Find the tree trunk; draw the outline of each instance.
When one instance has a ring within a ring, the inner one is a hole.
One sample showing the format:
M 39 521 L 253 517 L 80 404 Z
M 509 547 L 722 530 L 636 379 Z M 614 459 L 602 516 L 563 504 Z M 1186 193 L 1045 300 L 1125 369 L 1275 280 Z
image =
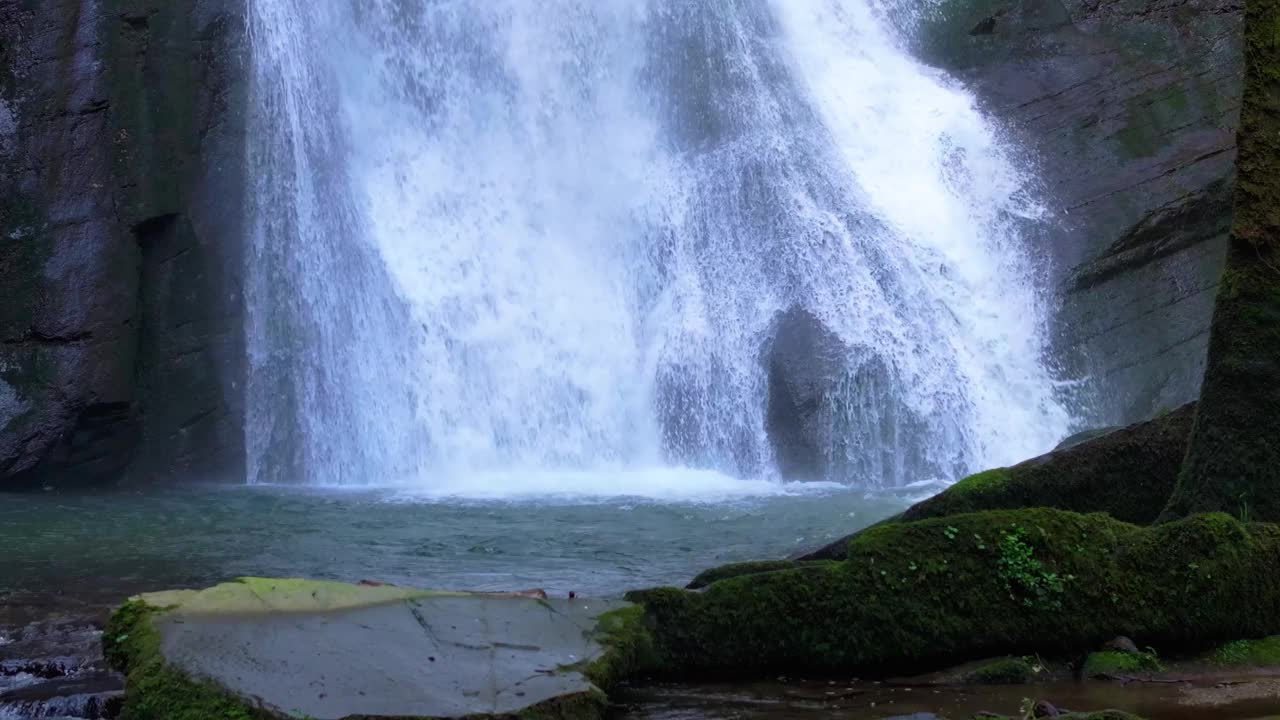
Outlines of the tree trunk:
M 1246 0 L 1244 97 L 1238 143 L 1238 173 L 1230 247 L 1212 324 L 1205 380 L 1186 459 L 1163 520 L 1200 512 L 1223 511 L 1247 520 L 1280 521 L 1280 0 Z

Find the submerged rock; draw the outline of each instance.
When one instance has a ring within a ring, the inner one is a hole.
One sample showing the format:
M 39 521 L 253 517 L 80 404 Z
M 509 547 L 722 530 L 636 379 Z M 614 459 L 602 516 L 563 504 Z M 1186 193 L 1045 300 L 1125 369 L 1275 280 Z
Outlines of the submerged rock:
M 328 718 L 437 718 L 533 715 L 561 718 L 594 718 L 603 714 L 606 700 L 600 686 L 611 684 L 632 658 L 640 609 L 619 601 L 545 599 L 527 596 L 420 591 L 396 587 L 246 578 L 205 590 L 156 593 L 134 598 L 115 613 L 104 640 L 109 662 L 127 673 L 124 715 L 134 720 L 251 716 Z

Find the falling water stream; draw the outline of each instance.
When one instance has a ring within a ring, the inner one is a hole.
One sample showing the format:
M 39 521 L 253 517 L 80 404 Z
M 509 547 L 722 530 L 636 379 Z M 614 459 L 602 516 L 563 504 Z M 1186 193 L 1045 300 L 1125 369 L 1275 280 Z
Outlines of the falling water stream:
M 254 238 L 248 269 L 250 362 L 248 444 L 252 483 L 408 486 L 433 494 L 497 498 L 542 494 L 726 496 L 788 492 L 801 480 L 874 488 L 948 479 L 1043 452 L 1066 433 L 1069 420 L 1045 364 L 1046 303 L 1039 292 L 1034 243 L 1040 212 L 1018 157 L 958 83 L 913 59 L 873 0 L 258 0 L 252 3 Z M 788 464 L 797 443 L 815 458 L 798 473 Z

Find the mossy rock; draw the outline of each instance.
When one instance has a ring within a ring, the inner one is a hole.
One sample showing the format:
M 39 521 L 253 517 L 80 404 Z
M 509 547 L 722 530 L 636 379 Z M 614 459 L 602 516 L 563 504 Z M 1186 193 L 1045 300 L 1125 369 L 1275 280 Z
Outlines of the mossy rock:
M 1018 657 L 1008 657 L 992 661 L 981 665 L 963 674 L 960 679 L 962 683 L 972 685 L 1013 685 L 1028 684 L 1033 681 L 1037 673 L 1035 665 L 1028 658 Z
M 686 587 L 690 589 L 701 589 L 721 580 L 748 575 L 754 575 L 782 570 L 802 570 L 819 568 L 828 565 L 830 561 L 765 560 L 735 563 L 711 569 L 698 574 Z
M 1137 524 L 1149 524 L 1155 520 L 1175 487 L 1194 419 L 1196 405 L 1190 404 L 1160 417 L 1111 432 L 1098 438 L 1006 468 L 989 470 L 963 479 L 941 493 L 914 505 L 885 523 L 908 522 L 988 510 L 1048 507 L 1084 513 L 1105 512 L 1117 519 Z M 798 559 L 844 559 L 850 537 L 845 538 Z
M 1117 635 L 1140 637 L 1170 651 L 1202 649 L 1241 635 L 1265 636 L 1280 629 L 1280 528 L 1273 525 L 1244 525 L 1226 514 L 1208 514 L 1154 527 L 1133 526 L 1101 513 L 1081 514 L 1045 508 L 977 513 L 873 528 L 851 540 L 847 560 L 814 569 L 783 570 L 720 580 L 700 592 L 663 588 L 631 593 L 628 599 L 644 604 L 658 662 L 653 671 L 670 676 L 766 677 L 775 672 L 818 675 L 919 672 L 1001 654 L 1059 656 L 1082 654 Z
M 1138 673 L 1149 673 L 1162 671 L 1163 667 L 1158 658 L 1150 653 L 1131 653 L 1109 650 L 1091 653 L 1086 659 L 1083 669 L 1083 674 L 1087 677 L 1130 675 Z
M 1265 522 L 1280 522 L 1280 364 L 1280 211 L 1280 94 L 1275 90 L 1280 81 L 1280 0 L 1252 0 L 1245 4 L 1244 88 L 1238 136 L 1233 218 L 1227 258 L 1216 300 L 1197 417 L 1182 474 L 1163 517 L 1168 519 L 1206 511 L 1222 511 Z
M 127 676 L 123 715 L 126 720 L 236 720 L 297 718 L 511 718 L 572 720 L 601 718 L 607 706 L 604 690 L 648 659 L 641 609 L 618 601 L 556 600 L 512 595 L 439 592 L 306 581 L 250 578 L 204 590 L 159 593 L 134 597 L 114 614 L 103 637 L 107 662 Z
M 1256 640 L 1238 640 L 1227 643 L 1218 648 L 1210 655 L 1210 659 L 1216 664 L 1226 667 L 1239 668 L 1280 667 L 1280 635 Z

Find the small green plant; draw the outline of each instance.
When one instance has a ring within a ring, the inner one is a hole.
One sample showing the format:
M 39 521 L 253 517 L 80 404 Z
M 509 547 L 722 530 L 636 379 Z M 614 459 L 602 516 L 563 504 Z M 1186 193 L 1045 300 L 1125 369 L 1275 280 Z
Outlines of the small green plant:
M 1086 659 L 1083 673 L 1088 677 L 1126 675 L 1137 673 L 1158 672 L 1162 671 L 1163 667 L 1158 657 L 1151 648 L 1147 648 L 1148 652 L 1135 654 L 1118 651 L 1101 651 L 1090 654 Z
M 1243 524 L 1249 524 L 1251 521 L 1251 510 L 1247 494 L 1247 493 L 1240 495 L 1238 499 L 1238 519 Z
M 1042 610 L 1058 610 L 1062 608 L 1062 597 L 1065 593 L 1067 584 L 1075 579 L 1072 575 L 1061 576 L 1047 569 L 1034 555 L 1034 549 L 1026 540 L 1025 530 L 1015 526 L 1012 532 L 1005 531 L 997 547 L 997 568 L 1011 599 L 1020 600 L 1026 607 Z
M 1280 636 L 1276 636 L 1259 640 L 1240 640 L 1225 644 L 1213 653 L 1212 658 L 1215 663 L 1224 666 L 1242 666 L 1273 667 L 1280 666 Z

